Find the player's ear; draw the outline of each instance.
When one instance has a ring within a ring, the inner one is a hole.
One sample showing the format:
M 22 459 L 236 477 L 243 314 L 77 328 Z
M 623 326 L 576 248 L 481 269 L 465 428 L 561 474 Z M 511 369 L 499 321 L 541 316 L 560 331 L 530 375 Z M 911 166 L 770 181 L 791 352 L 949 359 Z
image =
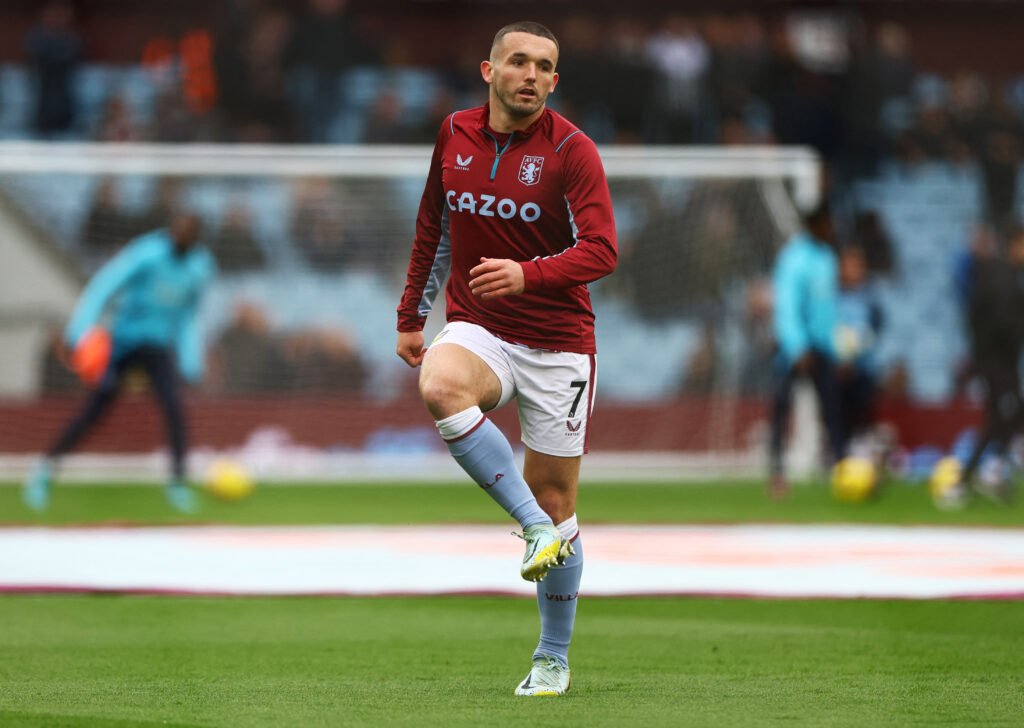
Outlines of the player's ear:
M 552 78 L 552 84 L 549 93 L 553 93 L 558 85 L 559 79 L 559 73 L 555 72 Z
M 480 70 L 483 80 L 488 84 L 492 83 L 493 77 L 493 66 L 489 60 L 485 60 L 481 62 Z

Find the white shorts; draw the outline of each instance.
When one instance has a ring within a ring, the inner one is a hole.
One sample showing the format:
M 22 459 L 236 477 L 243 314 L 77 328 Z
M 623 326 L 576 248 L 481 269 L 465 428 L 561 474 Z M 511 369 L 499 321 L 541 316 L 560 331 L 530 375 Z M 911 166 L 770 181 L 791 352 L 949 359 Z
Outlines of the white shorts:
M 540 453 L 565 457 L 578 456 L 588 451 L 589 416 L 592 412 L 596 382 L 596 360 L 595 355 L 537 349 L 504 341 L 477 325 L 465 322 L 449 322 L 430 344 L 456 344 L 480 356 L 501 382 L 501 395 L 497 407 L 516 397 L 523 444 Z

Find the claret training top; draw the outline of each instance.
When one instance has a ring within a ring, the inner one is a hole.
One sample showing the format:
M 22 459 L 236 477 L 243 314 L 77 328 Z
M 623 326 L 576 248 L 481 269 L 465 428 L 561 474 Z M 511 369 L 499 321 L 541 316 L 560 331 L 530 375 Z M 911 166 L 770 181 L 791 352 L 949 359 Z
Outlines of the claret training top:
M 547 108 L 529 129 L 501 135 L 488 127 L 488 105 L 454 113 L 441 125 L 417 219 L 415 239 L 404 293 L 398 309 L 398 332 L 420 331 L 446 275 L 450 275 L 446 290 L 447 320 L 476 323 L 504 340 L 537 348 L 588 354 L 595 353 L 594 316 L 586 284 L 614 271 L 617 251 L 613 212 L 604 171 L 594 143 L 563 117 Z M 469 287 L 470 271 L 483 257 L 515 260 L 523 265 L 526 289 L 521 295 L 484 299 L 473 296 Z

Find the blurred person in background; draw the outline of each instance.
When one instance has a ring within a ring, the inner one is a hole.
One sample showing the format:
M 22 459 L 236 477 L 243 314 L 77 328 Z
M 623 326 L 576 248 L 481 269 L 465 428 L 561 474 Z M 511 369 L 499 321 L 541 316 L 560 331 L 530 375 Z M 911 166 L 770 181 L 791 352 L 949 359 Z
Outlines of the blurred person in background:
M 744 298 L 744 312 L 742 322 L 743 346 L 740 373 L 740 388 L 743 393 L 766 396 L 771 392 L 774 384 L 773 373 L 773 363 L 777 353 L 777 348 L 773 324 L 773 297 L 770 278 L 757 276 L 749 281 Z
M 123 243 L 126 235 L 134 229 L 134 219 L 125 212 L 121 204 L 119 181 L 115 178 L 109 177 L 101 180 L 97 186 L 81 236 L 80 245 L 91 261 L 99 257 L 105 262 Z
M 34 510 L 44 510 L 49 504 L 52 481 L 59 458 L 73 449 L 80 439 L 103 417 L 117 397 L 122 380 L 129 370 L 143 368 L 164 414 L 172 457 L 172 476 L 165 490 L 169 504 L 180 512 L 193 512 L 196 498 L 185 482 L 186 432 L 178 374 L 190 382 L 198 382 L 203 374 L 204 354 L 197 319 L 200 299 L 215 273 L 215 262 L 207 250 L 199 245 L 200 221 L 194 213 L 176 212 L 168 229 L 155 230 L 132 241 L 92 278 L 80 298 L 64 333 L 64 343 L 71 351 L 95 328 L 108 311 L 112 349 L 108 364 L 80 412 L 68 424 L 27 477 L 23 494 L 26 504 Z
M 259 304 L 249 301 L 241 301 L 235 305 L 232 318 L 228 326 L 220 334 L 211 350 L 212 378 L 214 389 L 231 394 L 244 394 L 285 391 L 291 387 L 291 372 L 285 357 L 283 342 L 273 332 L 265 310 Z
M 292 219 L 289 230 L 292 241 L 311 267 L 321 270 L 338 270 L 343 266 L 347 236 L 347 221 L 342 210 L 348 210 L 332 180 L 322 177 L 312 177 L 298 180 L 293 187 Z
M 298 17 L 287 54 L 287 63 L 301 75 L 306 92 L 300 102 L 303 124 L 306 128 L 305 140 L 314 143 L 325 143 L 329 141 L 330 128 L 345 101 L 342 95 L 342 81 L 346 72 L 358 66 L 375 62 L 374 55 L 353 27 L 348 0 L 307 0 L 305 12 Z
M 306 329 L 288 336 L 284 342 L 284 354 L 289 370 L 290 391 L 320 393 L 359 392 L 366 381 L 368 372 L 351 337 L 346 332 L 334 330 Z
M 225 210 L 217 233 L 211 241 L 209 246 L 217 261 L 220 269 L 225 272 L 236 272 L 261 269 L 266 265 L 266 256 L 253 231 L 251 211 L 247 203 L 239 198 L 229 203 Z
M 856 246 L 845 246 L 839 254 L 839 291 L 837 303 L 837 324 L 835 345 L 838 366 L 837 373 L 840 408 L 844 439 L 849 443 L 854 438 L 868 434 L 875 421 L 875 406 L 878 381 L 877 343 L 882 331 L 884 320 L 882 309 L 869 282 L 866 258 L 863 250 Z
M 34 120 L 34 130 L 42 137 L 49 138 L 72 130 L 76 121 L 77 107 L 73 85 L 74 77 L 82 58 L 82 44 L 74 25 L 74 11 L 71 3 L 63 0 L 44 4 L 39 23 L 30 30 L 26 39 L 26 50 L 33 71 L 36 89 L 36 102 Z
M 584 556 L 575 513 L 581 458 L 586 449 L 595 380 L 594 316 L 587 284 L 613 272 L 617 258 L 614 218 L 607 181 L 594 142 L 545 104 L 557 84 L 558 43 L 551 31 L 536 22 L 520 22 L 499 29 L 480 71 L 490 90 L 486 105 L 452 113 L 440 128 L 419 213 L 405 290 L 398 309 L 397 355 L 411 367 L 421 366 L 420 393 L 453 457 L 482 489 L 522 525 L 526 549 L 519 574 L 536 583 L 542 631 L 529 674 L 514 691 L 519 696 L 558 696 L 570 689 L 569 652 Z M 509 441 L 483 412 L 505 404 L 516 396 L 526 459 L 521 474 Z M 447 323 L 427 350 L 422 329 L 446 274 Z
M 225 141 L 249 143 L 276 143 L 292 141 L 297 133 L 286 90 L 286 64 L 292 36 L 292 21 L 284 9 L 236 2 L 221 25 L 214 54 L 214 65 L 219 93 L 218 101 L 225 125 Z
M 370 113 L 367 119 L 362 141 L 365 144 L 399 144 L 408 143 L 411 131 L 407 122 L 407 116 L 401 98 L 395 93 L 386 89 L 380 92 L 374 100 Z
M 143 141 L 144 133 L 142 127 L 135 123 L 130 106 L 125 98 L 120 95 L 113 95 L 107 101 L 104 107 L 103 115 L 95 131 L 94 138 L 96 142 L 106 142 L 110 143 Z
M 126 237 L 134 237 L 168 225 L 173 213 L 181 204 L 185 187 L 183 178 L 174 176 L 160 176 L 157 180 L 148 205 L 134 220 L 132 229 Z
M 951 274 L 953 289 L 963 322 L 969 328 L 971 303 L 977 284 L 977 271 L 997 254 L 998 240 L 994 229 L 986 223 L 979 223 L 974 226 L 968 245 L 960 247 L 953 253 Z M 954 381 L 954 394 L 961 394 L 974 377 L 976 372 L 973 359 L 969 356 L 957 366 Z
M 963 469 L 960 483 L 936 497 L 935 504 L 941 509 L 953 510 L 964 507 L 974 491 L 1000 503 L 1008 503 L 1012 495 L 1010 479 L 975 481 L 975 476 L 984 455 L 991 449 L 997 458 L 1004 459 L 1011 440 L 1024 423 L 1024 404 L 1022 400 L 1019 368 L 1024 339 L 1024 229 L 1016 228 L 1009 236 L 1005 252 L 976 262 L 973 285 L 970 293 L 968 318 L 973 368 L 984 384 L 985 417 L 982 431 Z
M 773 271 L 774 311 L 774 329 L 779 350 L 777 358 L 777 382 L 772 406 L 771 429 L 769 448 L 770 477 L 769 492 L 775 498 L 786 496 L 789 486 L 784 474 L 783 443 L 789 421 L 793 386 L 797 379 L 810 379 L 815 388 L 833 462 L 844 458 L 846 446 L 842 433 L 836 377 L 834 338 L 836 327 L 838 284 L 837 259 L 833 248 L 834 240 L 833 219 L 824 203 L 804 218 L 804 230 L 796 234 L 779 252 Z
M 710 58 L 707 45 L 697 30 L 696 24 L 688 16 L 672 13 L 659 24 L 659 31 L 647 40 L 646 51 L 649 61 L 658 74 L 657 119 L 656 142 L 672 144 L 694 143 L 697 129 L 697 113 Z

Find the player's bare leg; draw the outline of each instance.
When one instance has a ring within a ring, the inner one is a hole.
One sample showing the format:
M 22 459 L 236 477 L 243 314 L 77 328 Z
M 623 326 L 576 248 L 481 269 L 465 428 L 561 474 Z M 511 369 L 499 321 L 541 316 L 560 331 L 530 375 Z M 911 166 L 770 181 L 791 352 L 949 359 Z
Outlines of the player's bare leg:
M 538 501 L 556 524 L 564 543 L 557 565 L 551 567 L 546 578 L 537 588 L 537 599 L 541 622 L 541 636 L 533 657 L 533 664 L 529 673 L 516 689 L 516 695 L 536 697 L 563 695 L 571 685 L 571 675 L 568 664 L 568 651 L 573 629 L 583 562 L 583 553 L 575 513 L 581 457 L 554 457 L 527 448 L 524 474 Z
M 460 345 L 442 343 L 430 347 L 423 360 L 420 382 L 421 396 L 435 419 L 440 434 L 455 459 L 480 487 L 522 526 L 526 548 L 520 571 L 523 579 L 537 582 L 546 576 L 548 568 L 557 562 L 564 544 L 551 519 L 539 505 L 515 464 L 512 448 L 500 430 L 483 414 L 483 410 L 492 408 L 501 400 L 501 384 L 496 375 L 480 357 Z

